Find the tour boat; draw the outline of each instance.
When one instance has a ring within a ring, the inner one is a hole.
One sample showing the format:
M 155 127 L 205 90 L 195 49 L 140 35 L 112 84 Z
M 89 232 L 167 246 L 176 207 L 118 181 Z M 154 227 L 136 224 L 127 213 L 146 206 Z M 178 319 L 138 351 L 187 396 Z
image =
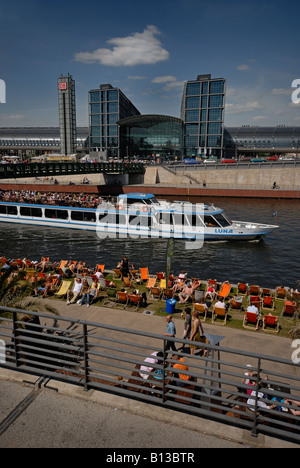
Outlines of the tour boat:
M 251 222 L 231 221 L 225 214 L 223 210 L 212 205 L 194 204 L 180 201 L 170 202 L 163 200 L 158 201 L 153 194 L 137 193 L 128 193 L 130 194 L 119 195 L 114 202 L 109 199 L 103 202 L 96 208 L 90 208 L 32 204 L 28 203 L 0 202 L 0 222 L 14 223 L 28 225 L 96 231 L 99 237 L 124 237 L 163 238 L 171 238 L 189 241 L 206 241 L 259 240 L 279 227 L 278 226 Z

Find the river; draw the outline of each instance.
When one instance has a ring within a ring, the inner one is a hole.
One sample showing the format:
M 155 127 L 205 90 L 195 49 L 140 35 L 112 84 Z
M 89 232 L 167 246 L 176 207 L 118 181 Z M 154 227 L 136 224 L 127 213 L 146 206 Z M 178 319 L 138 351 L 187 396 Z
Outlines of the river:
M 273 288 L 281 284 L 286 286 L 295 287 L 300 279 L 299 262 L 300 243 L 299 228 L 299 217 L 300 201 L 294 200 L 213 198 L 209 199 L 192 199 L 193 202 L 212 202 L 223 209 L 232 220 L 259 222 L 276 225 L 276 217 L 272 215 L 277 211 L 279 228 L 259 242 L 245 242 L 205 243 L 200 250 L 184 250 L 182 242 L 176 242 L 172 266 L 172 273 L 177 274 L 184 269 L 190 277 L 196 277 L 206 280 L 213 277 L 220 281 L 228 280 L 233 283 L 241 281 Z M 139 239 L 99 239 L 96 233 L 48 228 L 40 228 L 1 223 L 0 254 L 9 258 L 26 258 L 39 260 L 43 256 L 49 256 L 51 261 L 64 260 L 82 260 L 93 266 L 99 263 L 105 264 L 107 269 L 113 269 L 124 254 L 137 267 L 148 267 L 150 274 L 166 270 L 166 250 L 167 242 L 163 240 Z

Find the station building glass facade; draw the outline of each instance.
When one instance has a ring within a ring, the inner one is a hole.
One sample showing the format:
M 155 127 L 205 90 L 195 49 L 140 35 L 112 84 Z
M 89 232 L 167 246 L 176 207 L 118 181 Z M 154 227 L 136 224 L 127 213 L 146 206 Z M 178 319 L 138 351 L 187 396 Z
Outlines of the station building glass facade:
M 119 127 L 117 123 L 119 120 L 129 116 L 140 115 L 140 113 L 127 97 L 123 94 L 121 90 L 117 88 L 113 88 L 111 84 L 102 84 L 99 89 L 89 90 L 89 137 L 90 149 L 93 151 L 100 151 L 106 154 L 107 157 L 120 157 L 120 140 Z
M 161 115 L 144 115 L 140 116 L 130 117 L 119 121 L 121 142 L 121 155 L 128 157 L 136 157 L 146 159 L 153 157 L 161 157 L 165 159 L 172 159 L 182 156 L 183 146 L 183 123 L 181 119 L 173 117 Z
M 295 127 L 282 125 L 275 127 L 269 127 L 249 126 L 236 127 L 226 127 L 224 135 L 224 150 L 226 157 L 236 157 L 240 154 L 245 154 L 249 153 L 254 155 L 257 153 L 298 153 L 300 149 L 300 127 Z
M 213 155 L 221 157 L 222 153 L 224 133 L 224 116 L 225 104 L 226 80 L 222 78 L 212 79 L 210 75 L 198 75 L 197 80 L 186 82 L 184 88 L 181 111 L 181 118 L 184 123 L 184 152 L 186 156 L 196 156 L 201 154 L 206 156 Z

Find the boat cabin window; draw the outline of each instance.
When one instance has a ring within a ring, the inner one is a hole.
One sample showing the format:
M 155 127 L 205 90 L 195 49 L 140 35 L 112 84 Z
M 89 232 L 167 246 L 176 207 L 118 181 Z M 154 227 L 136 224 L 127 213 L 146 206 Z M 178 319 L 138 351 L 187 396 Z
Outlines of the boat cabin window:
M 64 219 L 64 220 L 68 219 L 68 211 L 66 210 L 60 210 L 54 209 L 48 208 L 50 209 L 45 209 L 45 216 L 46 218 L 57 219 Z
M 42 210 L 41 208 L 27 207 L 20 207 L 20 212 L 21 216 L 33 217 L 37 217 L 41 218 L 42 216 Z
M 129 218 L 129 224 L 132 226 L 151 227 L 152 223 L 152 219 L 151 216 L 143 215 L 140 214 L 136 215 L 130 215 Z
M 19 214 L 18 213 L 17 208 L 16 206 L 12 206 L 0 205 L 0 214 L 15 215 Z
M 204 218 L 204 222 L 207 227 L 220 227 L 219 223 L 215 220 L 213 216 L 205 215 Z
M 159 220 L 158 220 L 160 224 L 165 224 L 169 225 L 173 223 L 172 217 L 172 213 L 167 212 L 165 213 L 161 213 L 163 212 L 159 213 Z
M 75 221 L 88 222 L 96 222 L 96 214 L 93 212 L 71 211 L 71 219 Z
M 113 212 L 101 212 L 103 213 L 99 213 L 99 223 L 102 224 L 107 225 L 112 224 L 116 225 L 121 224 L 126 224 L 127 220 L 126 219 L 126 215 Z
M 214 217 L 222 227 L 227 227 L 231 225 L 231 224 L 228 220 L 224 215 L 220 213 L 221 214 L 218 214 L 214 215 Z

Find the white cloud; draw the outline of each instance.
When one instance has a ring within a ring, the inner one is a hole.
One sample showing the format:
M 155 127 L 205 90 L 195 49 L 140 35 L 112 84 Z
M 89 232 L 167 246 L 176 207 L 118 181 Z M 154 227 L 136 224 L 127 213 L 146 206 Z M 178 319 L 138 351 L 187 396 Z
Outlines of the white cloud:
M 244 64 L 240 65 L 237 67 L 237 70 L 242 71 L 248 71 L 250 68 L 248 65 Z
M 274 88 L 271 93 L 273 95 L 291 95 L 292 93 L 292 92 L 291 88 Z
M 144 76 L 135 75 L 133 76 L 128 76 L 127 79 L 132 80 L 143 80 L 147 78 Z
M 227 103 L 226 106 L 226 111 L 228 114 L 232 114 L 246 112 L 251 112 L 258 109 L 261 109 L 262 107 L 259 101 L 249 101 L 241 104 L 237 104 Z
M 169 59 L 169 52 L 163 48 L 161 43 L 156 36 L 161 34 L 156 26 L 150 25 L 141 33 L 134 33 L 130 36 L 118 38 L 112 38 L 106 42 L 114 47 L 110 48 L 101 48 L 91 52 L 83 52 L 75 54 L 75 60 L 81 62 L 89 64 L 94 63 L 99 63 L 108 66 L 131 66 L 143 64 L 152 64 Z
M 165 83 L 175 82 L 177 81 L 176 77 L 169 75 L 165 75 L 167 76 L 159 76 L 152 79 L 151 82 L 154 83 L 160 84 Z

